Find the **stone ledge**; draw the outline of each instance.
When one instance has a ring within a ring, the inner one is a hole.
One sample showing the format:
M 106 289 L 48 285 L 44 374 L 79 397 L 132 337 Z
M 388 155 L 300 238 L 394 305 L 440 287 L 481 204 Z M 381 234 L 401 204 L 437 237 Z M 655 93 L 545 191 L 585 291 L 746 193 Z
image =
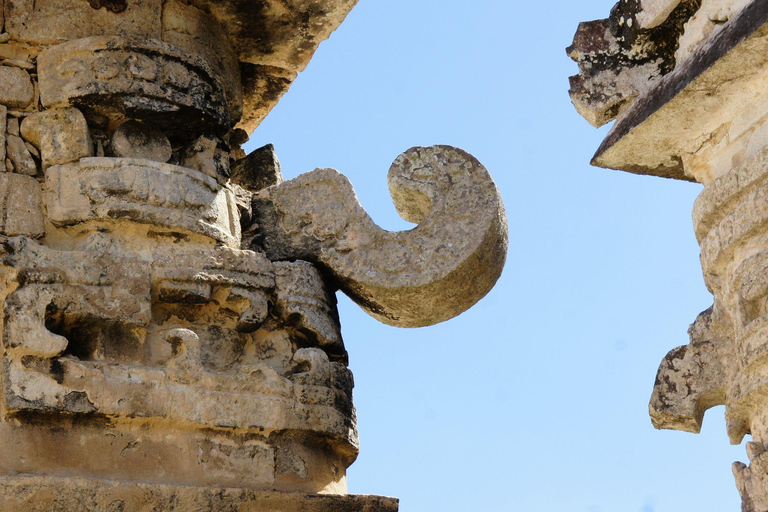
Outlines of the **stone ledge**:
M 397 512 L 399 500 L 395 498 L 357 495 L 328 495 L 263 491 L 230 488 L 194 487 L 126 483 L 78 478 L 69 478 L 26 476 L 0 477 L 0 512 L 59 512 L 67 511 L 94 512 L 130 512 L 134 511 L 195 512 Z

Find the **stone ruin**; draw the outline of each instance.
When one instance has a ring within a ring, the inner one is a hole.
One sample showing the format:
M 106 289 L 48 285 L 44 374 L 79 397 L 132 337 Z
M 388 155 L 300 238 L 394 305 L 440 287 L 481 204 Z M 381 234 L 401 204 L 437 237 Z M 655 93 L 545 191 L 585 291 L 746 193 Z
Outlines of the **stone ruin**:
M 240 147 L 308 63 L 316 48 L 343 20 L 357 0 L 0 0 L 0 235 L 1 358 L 0 369 L 0 511 L 126 510 L 395 511 L 397 499 L 346 495 L 346 470 L 359 453 L 351 377 L 333 292 L 340 289 L 374 317 L 392 326 L 417 327 L 444 321 L 466 310 L 490 290 L 501 272 L 506 256 L 507 226 L 501 198 L 485 167 L 465 151 L 445 146 L 409 149 L 389 168 L 389 190 L 402 217 L 419 225 L 409 232 L 389 232 L 377 227 L 358 203 L 348 179 L 332 169 L 319 169 L 285 182 L 272 146 L 246 154 Z
M 581 23 L 568 53 L 579 65 L 579 75 L 571 77 L 571 98 L 578 111 L 596 127 L 615 119 L 615 123 L 594 157 L 593 165 L 636 173 L 698 182 L 705 185 L 692 211 L 694 228 L 700 247 L 704 281 L 714 297 L 714 305 L 699 315 L 689 330 L 690 344 L 672 350 L 660 364 L 650 403 L 650 415 L 655 427 L 698 433 L 707 409 L 725 404 L 728 438 L 738 445 L 748 433 L 752 439 L 745 447 L 751 464 L 735 463 L 733 469 L 745 512 L 768 512 L 768 85 L 768 0 L 622 0 L 612 10 L 608 19 Z

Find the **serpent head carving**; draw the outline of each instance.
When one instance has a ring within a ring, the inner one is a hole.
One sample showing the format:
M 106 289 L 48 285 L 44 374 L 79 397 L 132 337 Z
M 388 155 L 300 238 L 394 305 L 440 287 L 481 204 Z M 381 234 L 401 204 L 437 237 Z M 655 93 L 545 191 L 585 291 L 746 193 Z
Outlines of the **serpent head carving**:
M 506 257 L 508 240 L 506 215 L 499 192 L 485 167 L 469 153 L 451 146 L 414 147 L 398 157 L 390 168 L 388 178 L 390 191 L 397 210 L 404 219 L 419 224 L 409 231 L 391 232 L 378 227 L 362 208 L 348 179 L 334 169 L 318 169 L 264 190 L 254 196 L 254 212 L 263 237 L 260 241 L 270 259 L 281 260 L 305 259 L 314 262 L 331 274 L 339 287 L 367 312 L 384 323 L 402 327 L 417 327 L 435 324 L 460 314 L 487 294 L 500 276 Z

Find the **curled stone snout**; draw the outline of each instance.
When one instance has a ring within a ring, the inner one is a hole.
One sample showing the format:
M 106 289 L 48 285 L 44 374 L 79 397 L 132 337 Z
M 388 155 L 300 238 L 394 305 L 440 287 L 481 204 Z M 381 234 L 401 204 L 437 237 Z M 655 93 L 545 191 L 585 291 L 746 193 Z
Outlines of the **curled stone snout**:
M 448 146 L 414 147 L 398 157 L 392 165 L 388 177 L 390 191 L 397 210 L 403 218 L 419 224 L 409 231 L 389 232 L 377 226 L 362 208 L 348 179 L 333 169 L 318 169 L 264 190 L 253 198 L 264 249 L 270 258 L 286 260 L 303 259 L 316 263 L 333 276 L 338 286 L 367 312 L 384 323 L 404 327 L 426 326 L 450 319 L 466 310 L 488 293 L 499 277 L 505 262 L 508 240 L 506 215 L 499 192 L 485 167 L 471 155 L 462 150 Z

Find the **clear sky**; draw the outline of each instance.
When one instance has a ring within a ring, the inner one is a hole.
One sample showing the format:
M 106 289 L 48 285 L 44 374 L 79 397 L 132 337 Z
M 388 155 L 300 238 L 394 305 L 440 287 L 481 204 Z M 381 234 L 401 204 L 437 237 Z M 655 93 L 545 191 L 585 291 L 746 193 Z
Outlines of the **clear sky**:
M 702 435 L 653 430 L 647 408 L 658 364 L 668 351 L 687 342 L 687 327 L 713 300 L 703 285 L 690 214 L 699 185 L 589 167 L 589 161 L 604 135 L 578 116 L 569 101 L 567 77 L 578 69 L 564 54 L 580 21 L 606 17 L 615 0 L 528 2 L 512 0 L 361 0 L 340 29 L 321 45 L 312 63 L 252 137 L 248 149 L 274 142 L 286 179 L 318 167 L 333 167 L 349 176 L 364 207 L 382 227 L 393 230 L 412 227 L 398 218 L 387 192 L 386 173 L 394 158 L 413 145 L 451 144 L 471 152 L 491 171 L 502 193 L 510 223 L 510 251 L 505 272 L 493 291 L 465 315 L 434 327 L 410 330 L 392 328 L 376 322 L 339 293 L 343 333 L 354 375 L 362 454 L 348 472 L 349 492 L 398 496 L 402 511 L 641 512 L 737 511 L 741 508 L 731 471 L 732 462 L 747 459 L 743 446 L 729 446 L 721 407 L 708 411 Z

